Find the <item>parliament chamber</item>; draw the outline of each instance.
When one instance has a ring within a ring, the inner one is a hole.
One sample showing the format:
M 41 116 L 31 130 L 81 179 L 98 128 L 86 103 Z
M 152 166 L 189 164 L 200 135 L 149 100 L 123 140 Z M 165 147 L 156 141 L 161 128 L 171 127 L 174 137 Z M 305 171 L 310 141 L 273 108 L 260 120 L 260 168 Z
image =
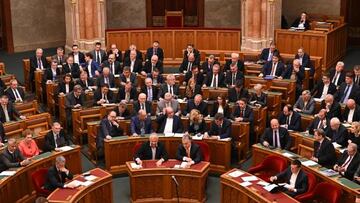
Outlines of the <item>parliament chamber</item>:
M 360 62 L 360 17 L 356 9 L 360 4 L 357 0 L 307 1 L 298 3 L 294 1 L 198 0 L 146 0 L 132 1 L 126 0 L 72 1 L 64 0 L 24 2 L 4 0 L 0 4 L 0 203 L 122 202 L 143 203 L 147 202 L 222 203 L 275 202 L 281 203 L 302 202 L 351 203 L 360 202 Z

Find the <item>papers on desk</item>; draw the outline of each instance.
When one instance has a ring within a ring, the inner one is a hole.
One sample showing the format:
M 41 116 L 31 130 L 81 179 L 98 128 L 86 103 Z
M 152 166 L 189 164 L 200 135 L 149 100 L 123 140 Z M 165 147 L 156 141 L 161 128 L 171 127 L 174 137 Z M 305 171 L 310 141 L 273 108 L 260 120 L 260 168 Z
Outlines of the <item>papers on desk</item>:
M 244 174 L 244 172 L 237 170 L 234 171 L 228 174 L 230 177 L 236 178 Z
M 269 183 L 264 181 L 261 181 L 257 182 L 257 184 L 263 186 L 267 186 L 271 184 Z
M 259 179 L 255 176 L 248 176 L 246 177 L 242 177 L 242 180 L 245 181 L 249 182 L 250 181 L 255 181 Z
M 270 184 L 266 186 L 265 185 L 264 189 L 269 192 L 273 190 L 274 188 L 279 187 L 275 184 Z
M 294 155 L 287 152 L 283 152 L 285 153 L 282 153 L 282 155 L 289 158 L 294 157 Z
M 304 161 L 301 163 L 305 166 L 309 166 L 307 167 L 312 166 L 318 165 L 316 164 L 318 163 L 311 160 L 306 160 L 308 161 Z
M 175 165 L 174 168 L 177 169 L 184 168 L 182 169 L 189 168 L 189 166 L 187 162 L 183 162 L 179 165 Z
M 184 135 L 184 133 L 174 133 L 174 135 L 172 136 L 177 137 L 183 137 Z
M 81 185 L 86 187 L 94 183 L 91 181 L 84 181 L 86 182 L 81 182 Z
M 191 139 L 196 140 L 202 140 L 203 138 L 203 134 L 198 134 L 191 137 L 193 138 Z
M 219 139 L 219 141 L 230 141 L 232 139 L 230 138 L 221 138 L 223 139 Z
M 252 185 L 252 183 L 250 182 L 244 182 L 240 183 L 241 186 L 246 187 L 250 185 Z
M 137 164 L 133 162 L 131 163 L 130 164 L 131 168 L 134 169 L 141 169 L 142 167 L 142 166 Z
M 102 105 L 102 106 L 106 107 L 110 107 L 118 105 L 114 103 L 105 103 L 103 104 Z
M 173 137 L 174 135 L 174 133 L 165 133 L 164 136 L 167 137 Z
M 317 102 L 322 102 L 324 100 L 320 98 L 314 98 L 314 101 Z
M 15 171 L 4 171 L 0 173 L 0 176 L 12 176 L 17 172 Z
M 341 148 L 342 146 L 335 142 L 331 143 L 333 144 L 334 148 Z
M 73 147 L 67 146 L 62 146 L 64 147 L 60 147 L 59 150 L 62 151 L 68 151 L 73 149 Z
M 327 169 L 323 171 L 320 171 L 320 173 L 328 177 L 334 176 L 339 174 L 339 173 L 331 169 Z
M 178 98 L 177 101 L 180 103 L 186 102 L 182 99 Z
M 342 125 L 346 128 L 350 128 L 352 125 L 348 123 L 342 123 Z
M 90 176 L 85 176 L 84 179 L 88 181 L 92 181 L 98 178 L 99 177 L 92 175 L 88 175 Z
M 86 187 L 94 183 L 91 181 L 87 181 L 83 182 L 78 180 L 74 180 L 67 184 L 68 185 L 73 185 L 75 187 L 84 186 Z
M 109 88 L 110 91 L 115 92 L 119 90 L 116 88 Z

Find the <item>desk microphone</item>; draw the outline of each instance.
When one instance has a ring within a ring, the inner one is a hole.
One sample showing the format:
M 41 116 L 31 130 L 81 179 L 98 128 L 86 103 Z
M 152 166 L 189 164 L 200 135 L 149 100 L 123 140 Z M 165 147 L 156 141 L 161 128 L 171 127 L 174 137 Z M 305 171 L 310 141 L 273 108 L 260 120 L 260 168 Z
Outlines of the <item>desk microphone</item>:
M 175 176 L 173 174 L 171 177 L 175 184 L 176 188 L 177 202 L 179 203 L 180 202 L 179 195 L 179 191 L 178 190 L 179 184 Z
M 176 186 L 179 186 L 179 184 L 175 176 L 173 174 L 171 177 L 174 182 L 175 182 Z

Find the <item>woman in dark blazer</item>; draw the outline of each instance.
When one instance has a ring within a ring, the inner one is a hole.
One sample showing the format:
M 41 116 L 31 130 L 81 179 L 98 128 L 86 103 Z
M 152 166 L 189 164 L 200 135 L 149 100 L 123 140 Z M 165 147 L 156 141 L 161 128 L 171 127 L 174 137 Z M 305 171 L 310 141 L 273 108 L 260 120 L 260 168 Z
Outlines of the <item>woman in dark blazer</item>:
M 260 84 L 256 84 L 254 87 L 255 92 L 253 93 L 251 93 L 249 103 L 253 105 L 257 105 L 256 104 L 263 106 L 261 107 L 265 107 L 267 104 L 267 96 L 262 90 L 262 85 Z
M 59 87 L 59 93 L 67 94 L 68 93 L 72 91 L 73 91 L 74 85 L 74 84 L 71 74 L 68 73 L 63 76 L 63 80 L 60 82 Z M 68 88 L 66 87 L 67 85 L 68 87 Z
M 203 134 L 207 131 L 206 126 L 206 124 L 202 114 L 201 114 L 199 110 L 195 109 L 191 110 L 189 117 L 190 124 L 189 125 L 188 133 L 196 135 L 197 134 Z
M 223 113 L 224 117 L 229 119 L 231 114 L 230 109 L 224 97 L 222 96 L 218 96 L 217 99 L 218 100 L 214 103 L 212 111 L 210 115 L 212 117 L 214 117 L 216 113 Z

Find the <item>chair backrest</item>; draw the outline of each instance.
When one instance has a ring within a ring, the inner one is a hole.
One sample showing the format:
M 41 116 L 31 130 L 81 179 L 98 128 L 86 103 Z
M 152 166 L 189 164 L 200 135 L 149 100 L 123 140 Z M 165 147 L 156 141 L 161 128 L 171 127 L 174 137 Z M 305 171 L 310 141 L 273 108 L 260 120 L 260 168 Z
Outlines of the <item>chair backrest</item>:
M 208 144 L 204 142 L 194 142 L 194 143 L 198 144 L 201 150 L 203 158 L 203 161 L 205 161 L 209 162 L 210 160 L 210 150 Z
M 308 178 L 308 190 L 306 191 L 311 192 L 315 189 L 317 181 L 316 180 L 316 176 L 314 174 L 310 173 L 306 173 Z
M 46 180 L 46 177 L 48 170 L 47 168 L 41 168 L 35 171 L 31 174 L 31 178 L 33 183 L 33 185 L 35 189 L 38 194 L 43 193 L 43 191 L 42 187 L 44 184 Z
M 133 156 L 135 156 L 135 155 L 140 148 L 142 144 L 143 143 L 138 143 L 134 146 L 133 151 Z
M 272 155 L 268 155 L 264 160 L 262 164 L 263 165 L 269 170 L 276 172 L 280 172 L 286 169 L 287 167 L 287 160 L 285 158 L 278 156 Z
M 341 189 L 327 182 L 322 182 L 318 184 L 317 183 L 314 193 L 315 196 L 314 199 L 321 199 L 322 202 L 335 203 L 339 202 L 341 194 Z

